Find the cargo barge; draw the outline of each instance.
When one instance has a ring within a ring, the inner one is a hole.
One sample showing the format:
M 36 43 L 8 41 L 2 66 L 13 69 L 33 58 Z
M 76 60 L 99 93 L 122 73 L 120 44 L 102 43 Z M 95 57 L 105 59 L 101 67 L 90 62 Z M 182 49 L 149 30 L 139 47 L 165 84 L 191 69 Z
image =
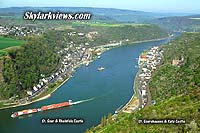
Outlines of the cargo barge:
M 29 109 L 16 112 L 15 112 L 10 116 L 13 118 L 20 116 L 31 114 L 43 111 L 52 110 L 50 109 L 55 109 L 63 107 L 65 107 L 73 105 L 72 100 L 67 101 L 69 102 L 65 102 L 54 104 L 49 105 L 45 106 L 40 107 L 42 108 L 34 109 Z

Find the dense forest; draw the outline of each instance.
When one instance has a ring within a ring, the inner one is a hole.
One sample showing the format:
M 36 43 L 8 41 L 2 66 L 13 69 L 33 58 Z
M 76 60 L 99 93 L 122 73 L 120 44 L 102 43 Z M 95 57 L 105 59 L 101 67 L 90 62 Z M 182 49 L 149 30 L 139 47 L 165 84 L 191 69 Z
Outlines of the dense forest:
M 164 58 L 164 62 L 158 69 L 154 74 L 151 81 L 150 81 L 149 85 L 153 98 L 156 102 L 156 104 L 149 107 L 145 107 L 139 111 L 129 114 L 122 113 L 117 117 L 116 122 L 113 123 L 107 122 L 105 127 L 100 127 L 92 128 L 86 132 L 144 132 L 148 133 L 153 132 L 200 132 L 200 54 L 199 50 L 200 46 L 200 33 L 185 33 L 167 45 L 164 45 L 163 47 L 165 51 Z M 138 119 L 182 119 L 186 120 L 186 124 L 138 124 Z M 177 64 L 172 64 L 172 60 L 176 60 L 181 61 Z
M 11 47 L 4 50 L 4 51 L 8 52 L 6 56 L 0 58 L 0 69 L 0 84 L 1 82 L 0 91 L 0 99 L 5 99 L 14 96 L 18 95 L 20 99 L 21 98 L 25 96 L 27 90 L 31 90 L 33 86 L 37 84 L 42 77 L 48 76 L 57 69 L 59 65 L 59 61 L 60 57 L 57 55 L 57 51 L 65 47 L 70 40 L 71 42 L 71 39 L 67 38 L 67 33 L 71 31 L 50 31 L 40 36 L 23 37 L 22 39 L 24 39 L 25 43 L 19 47 Z
M 42 75 L 46 75 L 51 73 L 54 69 L 55 70 L 58 63 L 58 57 L 51 49 L 46 40 L 39 38 L 29 38 L 27 43 L 23 45 L 20 47 L 14 47 L 7 50 L 8 54 L 9 55 L 5 57 L 3 61 L 3 71 L 2 71 L 4 79 L 4 83 L 1 84 L 0 89 L 1 94 L 0 92 L 1 97 L 10 97 L 14 95 L 15 94 L 24 94 L 19 92 L 26 89 L 31 89 L 34 84 L 37 84 Z
M 194 15 L 190 16 L 181 16 L 171 17 L 167 17 L 155 19 L 151 21 L 149 21 L 149 22 L 157 25 L 166 30 L 171 31 L 169 32 L 178 31 L 183 31 L 192 32 L 194 31 L 199 32 L 200 30 L 200 26 L 199 28 L 200 22 L 200 15 Z
M 167 37 L 167 33 L 163 30 L 158 27 L 159 26 L 144 24 L 129 24 L 125 25 L 121 24 L 117 25 L 104 25 L 102 26 L 101 24 L 93 26 L 94 25 L 90 25 L 84 24 L 86 25 L 82 25 L 76 26 L 76 28 L 82 31 L 88 32 L 91 31 L 95 31 L 98 33 L 94 39 L 92 40 L 88 40 L 94 45 L 100 45 L 109 43 L 114 41 L 116 42 L 123 41 L 127 43 L 129 42 L 130 42 L 155 39 Z M 127 42 L 126 41 L 126 40 L 130 40 Z

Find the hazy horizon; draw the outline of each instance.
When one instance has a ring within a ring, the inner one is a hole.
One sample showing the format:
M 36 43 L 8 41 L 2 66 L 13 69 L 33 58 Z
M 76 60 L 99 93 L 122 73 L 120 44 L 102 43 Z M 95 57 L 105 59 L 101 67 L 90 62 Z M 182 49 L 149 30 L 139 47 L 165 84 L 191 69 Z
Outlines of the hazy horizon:
M 7 8 L 25 8 L 29 7 L 34 8 L 60 8 L 58 7 L 63 8 L 91 8 L 106 9 L 112 9 L 121 10 L 136 11 L 140 12 L 155 13 L 159 13 L 157 14 L 161 13 L 161 14 L 163 13 L 166 14 L 164 13 L 169 14 L 181 14 L 179 15 L 183 14 L 190 15 L 200 14 L 200 13 L 186 12 L 176 12 L 162 11 L 148 11 L 138 10 L 124 9 L 116 8 L 102 7 L 76 7 L 70 6 L 72 7 L 67 6 L 69 7 L 65 6 L 19 6 L 21 7 L 17 6 L 13 6 L 9 7 L 0 7 L 0 9 Z
M 171 0 L 166 1 L 158 0 L 140 0 L 142 1 L 134 0 L 123 0 L 118 1 L 110 0 L 72 0 L 67 1 L 63 0 L 55 0 L 57 1 L 45 0 L 42 1 L 38 0 L 2 0 L 4 1 L 0 1 L 0 8 L 19 7 L 82 7 L 101 8 L 110 8 L 128 10 L 141 11 L 148 12 L 167 13 L 181 13 L 196 14 L 200 13 L 200 7 L 199 9 L 200 1 L 194 0 L 186 1 L 188 0 L 175 0 L 177 1 Z

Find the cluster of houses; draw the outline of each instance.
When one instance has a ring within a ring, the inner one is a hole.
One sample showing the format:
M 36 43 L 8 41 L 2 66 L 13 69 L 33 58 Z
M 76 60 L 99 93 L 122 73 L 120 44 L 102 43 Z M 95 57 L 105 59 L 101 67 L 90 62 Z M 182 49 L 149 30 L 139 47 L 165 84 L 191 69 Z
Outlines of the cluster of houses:
M 137 87 L 139 88 L 139 92 L 141 97 L 141 108 L 142 108 L 147 104 L 148 96 L 147 85 L 149 81 L 151 78 L 152 72 L 156 70 L 156 69 L 162 62 L 163 55 L 164 51 L 158 47 L 156 46 L 151 48 L 144 54 L 144 52 L 139 58 L 138 62 L 140 69 L 138 75 Z M 150 102 L 154 102 L 153 100 Z
M 11 25 L 13 26 L 9 26 L 5 25 L 7 26 L 0 25 L 0 35 L 8 35 L 17 36 L 21 36 L 36 35 L 40 35 L 42 33 L 42 29 L 41 29 L 37 27 L 32 25 L 22 26 L 17 26 Z
M 68 48 L 65 48 L 58 52 L 58 53 L 61 57 L 61 62 L 62 66 L 61 67 L 64 72 L 66 70 L 64 69 L 70 70 L 76 66 L 77 65 L 81 63 L 83 63 L 83 64 L 90 60 L 92 57 L 92 53 L 90 49 L 89 47 L 89 49 L 85 47 L 85 46 L 81 44 L 75 47 L 70 47 L 73 45 L 72 42 L 71 43 Z
M 72 76 L 72 74 L 75 70 L 74 69 L 75 67 L 81 64 L 86 64 L 84 65 L 88 66 L 93 57 L 94 52 L 96 56 L 100 57 L 99 55 L 101 54 L 104 49 L 100 47 L 88 47 L 89 43 L 86 43 L 76 44 L 72 41 L 70 41 L 65 43 L 67 44 L 62 46 L 66 46 L 57 52 L 57 53 L 60 57 L 60 62 L 56 71 L 46 78 L 45 75 L 41 75 L 42 78 L 40 79 L 38 84 L 34 85 L 31 90 L 27 91 L 28 96 L 29 95 L 26 100 L 30 101 L 32 99 L 36 96 L 40 94 L 47 89 L 49 84 L 54 83 L 58 81 L 63 81 L 68 77 Z M 71 31 L 66 34 L 70 37 L 70 36 L 87 37 L 87 34 L 80 32 Z M 87 33 L 93 35 L 99 34 L 95 32 L 90 32 L 92 33 Z
M 81 37 L 82 35 L 82 37 L 85 36 L 85 33 L 72 31 L 73 32 L 68 32 L 68 36 L 73 36 L 77 35 Z
M 66 48 L 64 48 L 56 53 L 61 57 L 60 64 L 60 65 L 57 71 L 51 74 L 51 76 L 45 78 L 40 79 L 38 84 L 34 86 L 33 87 L 31 91 L 27 91 L 28 96 L 29 94 L 29 99 L 32 98 L 37 95 L 41 92 L 45 90 L 47 88 L 48 84 L 53 83 L 60 80 L 61 81 L 62 81 L 67 77 L 71 76 L 72 72 L 73 73 L 75 66 L 79 65 L 80 64 L 87 64 L 92 58 L 92 52 L 95 51 L 99 51 L 99 49 L 95 48 L 86 48 L 83 44 L 77 45 L 76 46 L 73 42 L 69 42 Z M 44 75 L 42 76 L 44 77 Z
M 98 33 L 97 31 L 90 31 L 92 32 L 88 32 L 86 35 L 86 38 L 89 38 L 87 39 L 92 40 L 97 37 Z

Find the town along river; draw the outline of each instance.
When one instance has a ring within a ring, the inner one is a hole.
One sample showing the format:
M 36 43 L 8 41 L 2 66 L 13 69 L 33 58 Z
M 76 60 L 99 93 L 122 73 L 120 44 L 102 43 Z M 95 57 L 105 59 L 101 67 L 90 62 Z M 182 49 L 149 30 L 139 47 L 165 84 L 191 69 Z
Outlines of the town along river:
M 96 59 L 94 62 L 90 63 L 88 67 L 82 66 L 76 69 L 74 76 L 70 79 L 62 86 L 49 98 L 45 100 L 34 103 L 30 105 L 8 109 L 0 110 L 0 133 L 61 133 L 65 133 L 69 132 L 74 133 L 84 132 L 86 129 L 96 125 L 100 123 L 102 116 L 107 115 L 110 113 L 114 113 L 116 109 L 123 105 L 127 103 L 133 94 L 133 81 L 137 71 L 138 71 L 137 64 L 137 59 L 141 52 L 153 46 L 156 46 L 167 43 L 170 39 L 166 39 L 166 40 L 126 45 L 116 48 L 109 50 L 102 54 L 100 59 Z M 30 116 L 21 117 L 12 119 L 10 116 L 13 112 L 19 111 L 24 109 L 37 108 L 46 105 L 67 101 L 70 99 L 76 101 L 87 99 L 91 99 L 89 98 L 93 98 L 92 100 L 68 107 L 41 112 L 33 114 Z M 84 118 L 84 124 L 41 124 L 41 118 Z M 106 68 L 102 71 L 98 71 L 97 69 L 102 66 Z

